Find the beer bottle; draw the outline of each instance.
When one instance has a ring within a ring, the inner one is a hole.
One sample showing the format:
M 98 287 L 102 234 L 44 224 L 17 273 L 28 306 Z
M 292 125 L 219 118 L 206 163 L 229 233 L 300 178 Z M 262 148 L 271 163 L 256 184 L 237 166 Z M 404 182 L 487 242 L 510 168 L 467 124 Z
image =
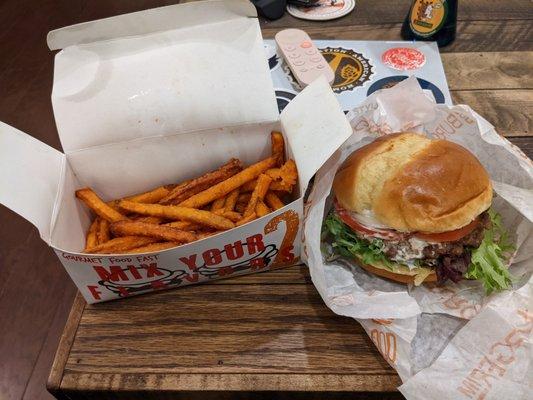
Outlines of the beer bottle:
M 445 46 L 455 40 L 457 19 L 457 10 L 458 0 L 414 0 L 405 20 L 402 27 L 401 35 L 404 40 L 436 41 L 439 47 Z

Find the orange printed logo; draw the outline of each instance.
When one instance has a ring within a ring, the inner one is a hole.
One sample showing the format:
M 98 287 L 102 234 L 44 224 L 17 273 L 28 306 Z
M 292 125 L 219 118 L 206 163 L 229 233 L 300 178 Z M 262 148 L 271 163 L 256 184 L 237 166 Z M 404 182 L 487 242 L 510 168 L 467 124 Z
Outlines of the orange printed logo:
M 455 290 L 449 287 L 433 287 L 433 292 L 437 293 L 442 295 L 442 306 L 450 310 L 454 310 L 458 312 L 461 318 L 467 319 L 471 319 L 478 313 L 481 308 L 481 305 L 471 303 L 464 298 L 458 295 Z
M 389 325 L 393 323 L 393 319 L 372 319 L 373 322 L 380 325 Z
M 504 338 L 495 343 L 490 347 L 489 351 L 470 372 L 457 389 L 461 393 L 472 399 L 479 400 L 484 400 L 495 382 L 506 373 L 508 368 L 516 359 L 516 350 L 524 345 L 533 330 L 533 315 L 526 310 L 518 310 L 517 314 L 524 319 L 524 323 L 516 328 L 512 329 Z
M 376 329 L 372 329 L 369 336 L 385 359 L 394 364 L 397 358 L 397 341 L 395 333 L 387 332 L 385 333 L 380 330 Z
M 286 226 L 286 231 L 281 243 L 279 252 L 277 254 L 271 267 L 273 269 L 280 266 L 287 265 L 296 261 L 295 255 L 292 253 L 294 241 L 298 232 L 299 224 L 299 216 L 294 210 L 288 210 L 283 213 L 278 215 L 273 218 L 265 225 L 264 232 L 266 234 L 276 231 L 281 222 L 285 222 Z
M 460 111 L 454 110 L 449 113 L 439 124 L 435 129 L 433 133 L 435 137 L 444 139 L 448 137 L 457 133 L 457 130 L 461 128 L 465 125 L 473 125 L 477 122 L 471 118 L 466 114 Z

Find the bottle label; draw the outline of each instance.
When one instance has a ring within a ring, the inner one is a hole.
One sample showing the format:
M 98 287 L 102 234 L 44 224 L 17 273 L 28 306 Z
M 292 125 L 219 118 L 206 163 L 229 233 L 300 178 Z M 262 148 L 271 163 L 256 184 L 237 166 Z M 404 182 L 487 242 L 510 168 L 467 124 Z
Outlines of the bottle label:
M 448 5 L 446 0 L 414 0 L 409 17 L 411 30 L 416 34 L 423 37 L 427 37 L 436 33 L 443 25 L 446 19 L 448 12 Z

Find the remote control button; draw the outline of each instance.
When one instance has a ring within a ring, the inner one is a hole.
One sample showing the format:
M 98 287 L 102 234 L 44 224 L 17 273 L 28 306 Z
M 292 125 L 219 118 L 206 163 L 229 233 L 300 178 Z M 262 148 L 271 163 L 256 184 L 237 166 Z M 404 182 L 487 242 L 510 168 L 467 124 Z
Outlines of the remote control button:
M 306 68 L 300 68 L 299 71 L 302 72 L 306 72 L 309 70 Z
M 317 53 L 318 52 L 314 49 L 308 49 L 310 50 L 306 50 L 305 53 L 305 54 L 309 55 L 313 55 Z
M 320 69 L 322 69 L 326 66 L 323 64 L 319 64 L 315 66 L 317 67 L 315 68 Z
M 301 66 L 305 64 L 306 63 L 302 60 L 296 60 L 292 63 L 296 66 Z
M 297 48 L 296 47 L 291 45 L 286 45 L 288 46 L 284 46 L 284 49 L 288 51 L 293 51 Z
M 291 53 L 290 55 L 289 53 L 289 58 L 293 59 L 301 57 L 300 56 L 300 54 L 298 53 Z
M 312 43 L 308 41 L 303 41 L 305 42 L 302 42 L 300 46 L 303 48 L 308 48 L 312 47 Z
M 317 63 L 315 62 L 319 62 L 322 61 L 321 57 L 311 57 L 310 60 L 311 61 Z

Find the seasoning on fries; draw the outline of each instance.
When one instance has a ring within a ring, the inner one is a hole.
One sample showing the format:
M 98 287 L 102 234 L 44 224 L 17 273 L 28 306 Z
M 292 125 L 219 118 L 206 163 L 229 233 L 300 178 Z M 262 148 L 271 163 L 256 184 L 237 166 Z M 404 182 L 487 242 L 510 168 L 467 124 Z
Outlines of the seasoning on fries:
M 96 218 L 92 223 L 88 231 L 86 239 L 86 245 L 85 249 L 91 248 L 97 245 L 98 245 L 98 237 L 97 233 L 99 228 L 99 223 L 100 219 Z
M 228 194 L 225 199 L 224 208 L 225 211 L 233 211 L 237 202 L 239 195 L 240 189 L 238 188 Z
M 218 183 L 226 180 L 237 173 L 242 170 L 242 165 L 240 161 L 236 159 L 231 159 L 230 161 L 214 171 L 206 173 L 206 174 L 198 178 L 188 181 L 176 186 L 168 195 L 161 200 L 161 204 L 178 204 Z
M 222 197 L 218 199 L 214 200 L 211 206 L 211 211 L 223 210 L 226 198 L 227 197 Z
M 272 156 L 275 157 L 277 165 L 280 166 L 283 164 L 284 160 L 284 156 L 285 152 L 284 147 L 284 142 L 283 135 L 279 132 L 272 132 L 271 135 L 272 152 Z
M 111 239 L 110 232 L 110 225 L 109 221 L 105 220 L 106 219 L 96 218 L 99 223 L 98 227 L 97 234 L 98 243 L 104 243 L 110 240 Z
M 186 243 L 191 242 L 197 239 L 196 235 L 194 233 L 185 231 L 169 226 L 165 226 L 140 222 L 130 221 L 119 221 L 111 225 L 111 232 L 116 236 L 146 236 L 168 241 L 182 243 Z
M 234 227 L 234 224 L 228 219 L 208 211 L 185 207 L 177 206 L 170 206 L 155 204 L 150 204 L 136 203 L 125 200 L 123 200 L 118 204 L 123 210 L 140 214 L 165 218 L 173 220 L 184 220 L 199 223 L 217 229 L 230 229 Z
M 226 195 L 230 192 L 241 186 L 245 183 L 254 179 L 262 173 L 274 165 L 277 160 L 273 157 L 269 157 L 245 169 L 224 181 L 217 184 L 204 191 L 197 194 L 179 204 L 184 207 L 201 207 L 221 197 Z
M 285 205 L 278 196 L 274 193 L 270 191 L 265 195 L 265 201 L 268 206 L 274 210 L 277 210 L 281 208 Z
M 89 188 L 84 188 L 76 191 L 76 196 L 81 200 L 100 217 L 109 221 L 110 222 L 116 222 L 121 220 L 128 219 L 124 215 L 110 207 L 99 198 L 94 191 Z
M 266 215 L 270 213 L 271 211 L 262 200 L 259 200 L 256 205 L 255 210 L 256 213 L 258 217 L 261 217 Z
M 177 185 L 166 185 L 154 189 L 150 191 L 136 195 L 125 198 L 127 200 L 140 203 L 156 203 L 165 197 L 168 196 L 171 191 Z
M 282 133 L 272 132 L 271 136 L 272 152 L 271 156 L 245 168 L 239 159 L 231 159 L 219 168 L 195 178 L 179 183 L 160 186 L 146 192 L 105 202 L 90 188 L 84 188 L 76 191 L 76 196 L 86 204 L 96 215 L 87 233 L 85 252 L 93 254 L 126 254 L 141 253 L 164 250 L 205 238 L 235 227 L 245 224 L 281 208 L 285 205 L 282 200 L 291 192 L 297 181 L 297 169 L 293 160 L 285 160 L 285 147 Z
M 125 236 L 112 239 L 104 243 L 99 244 L 93 247 L 86 249 L 86 253 L 114 254 L 115 253 L 125 253 L 129 250 L 142 246 L 157 242 L 159 240 L 155 238 L 146 237 L 132 236 Z
M 272 180 L 269 176 L 265 174 L 261 174 L 257 180 L 256 186 L 253 191 L 247 206 L 245 210 L 244 215 L 246 217 L 255 212 L 255 209 L 258 201 L 262 201 L 268 190 L 270 184 Z
M 145 253 L 164 250 L 175 247 L 180 245 L 180 243 L 170 242 L 161 242 L 159 243 L 154 243 L 139 247 L 130 250 L 127 252 L 131 254 L 140 253 Z

